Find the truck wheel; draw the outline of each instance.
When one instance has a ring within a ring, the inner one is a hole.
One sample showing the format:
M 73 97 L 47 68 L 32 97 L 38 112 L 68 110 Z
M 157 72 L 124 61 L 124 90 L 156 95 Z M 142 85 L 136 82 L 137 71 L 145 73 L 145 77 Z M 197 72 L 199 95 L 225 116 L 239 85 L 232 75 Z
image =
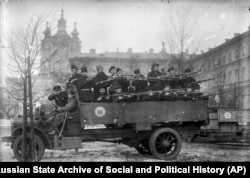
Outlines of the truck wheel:
M 22 158 L 22 135 L 20 135 L 14 140 L 13 145 L 13 151 L 15 158 L 19 161 L 23 161 Z M 45 151 L 45 147 L 44 143 L 40 137 L 36 135 L 35 136 L 36 146 L 35 144 L 36 151 L 36 161 L 40 161 L 43 157 Z M 31 136 L 29 135 L 28 134 L 27 139 L 26 147 L 27 151 L 26 160 L 30 162 L 31 161 L 33 161 L 31 153 Z
M 149 140 L 149 149 L 152 154 L 159 159 L 167 160 L 171 160 L 176 158 L 181 150 L 181 146 L 182 144 L 181 140 L 181 136 L 174 130 L 170 128 L 162 128 L 157 130 L 156 130 L 151 136 Z

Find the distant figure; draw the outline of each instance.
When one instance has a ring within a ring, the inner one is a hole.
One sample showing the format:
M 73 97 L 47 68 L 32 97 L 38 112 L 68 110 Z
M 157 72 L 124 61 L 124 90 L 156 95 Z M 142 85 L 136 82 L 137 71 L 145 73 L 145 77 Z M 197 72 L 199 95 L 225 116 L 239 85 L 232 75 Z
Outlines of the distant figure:
M 64 107 L 66 104 L 68 100 L 68 95 L 66 91 L 62 91 L 61 86 L 59 85 L 57 85 L 53 87 L 53 92 L 52 94 L 48 96 L 48 100 L 52 101 L 53 100 L 54 100 L 56 105 L 59 107 Z

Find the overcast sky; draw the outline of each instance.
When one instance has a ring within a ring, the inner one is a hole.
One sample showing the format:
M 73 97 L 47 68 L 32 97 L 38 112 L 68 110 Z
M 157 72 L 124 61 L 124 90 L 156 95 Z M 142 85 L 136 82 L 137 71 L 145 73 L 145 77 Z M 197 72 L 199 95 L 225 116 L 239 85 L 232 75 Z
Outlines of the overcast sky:
M 67 22 L 67 31 L 69 35 L 72 32 L 75 21 L 77 24 L 77 28 L 80 34 L 79 36 L 82 43 L 82 52 L 88 52 L 90 48 L 95 48 L 98 54 L 106 50 L 111 51 L 116 51 L 118 47 L 120 51 L 127 51 L 128 48 L 133 48 L 133 51 L 142 52 L 152 48 L 157 52 L 161 50 L 161 42 L 166 40 L 164 36 L 166 32 L 164 25 L 170 12 L 181 7 L 185 7 L 190 8 L 194 16 L 198 19 L 193 36 L 194 40 L 201 41 L 200 49 L 206 50 L 216 46 L 224 42 L 226 38 L 232 38 L 235 33 L 242 33 L 248 30 L 250 19 L 250 14 L 249 10 L 250 6 L 249 0 L 221 0 L 218 2 L 214 0 L 201 1 L 201 0 L 186 1 L 182 0 L 177 1 L 155 0 L 139 0 L 135 1 L 129 0 L 120 1 L 108 0 L 107 1 L 101 0 L 75 0 L 71 1 L 61 0 L 40 1 L 22 0 L 9 0 L 8 3 L 3 3 L 6 7 L 2 14 L 3 25 L 6 32 L 11 28 L 21 26 L 32 17 L 42 13 L 49 14 L 48 21 L 57 25 L 61 13 L 61 9 L 64 9 L 64 17 Z

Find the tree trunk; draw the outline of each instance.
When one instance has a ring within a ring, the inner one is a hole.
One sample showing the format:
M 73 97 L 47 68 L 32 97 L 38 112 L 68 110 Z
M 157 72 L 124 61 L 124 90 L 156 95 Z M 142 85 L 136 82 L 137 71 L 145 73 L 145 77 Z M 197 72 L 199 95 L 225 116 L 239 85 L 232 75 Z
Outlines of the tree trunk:
M 24 92 L 23 96 L 24 94 L 23 107 L 23 117 L 22 134 L 22 161 L 25 162 L 26 162 L 26 156 L 27 152 L 26 148 L 27 134 L 27 75 L 25 71 L 24 78 L 24 83 L 23 81 L 24 87 Z
M 31 70 L 30 58 L 29 56 L 27 61 L 28 69 L 28 84 L 29 100 L 29 110 L 30 114 L 29 112 L 30 118 L 30 125 L 31 141 L 31 148 L 33 161 L 37 161 L 35 151 L 35 142 L 34 129 L 33 112 L 33 106 L 32 91 L 32 87 Z

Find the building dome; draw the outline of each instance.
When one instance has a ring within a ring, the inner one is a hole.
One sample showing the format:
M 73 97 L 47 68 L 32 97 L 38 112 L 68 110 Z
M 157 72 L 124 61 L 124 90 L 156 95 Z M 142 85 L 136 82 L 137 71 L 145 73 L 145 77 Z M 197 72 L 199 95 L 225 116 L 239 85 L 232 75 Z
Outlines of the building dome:
M 76 27 L 76 23 L 74 23 L 74 29 L 71 34 L 73 37 L 78 37 L 79 34 Z
M 61 13 L 61 19 L 59 19 L 58 23 L 61 24 L 66 24 L 66 20 L 64 18 L 64 10 L 62 8 Z
M 64 18 L 64 11 L 62 8 L 61 13 L 61 17 L 58 21 L 58 32 L 62 33 L 66 33 L 66 20 Z

